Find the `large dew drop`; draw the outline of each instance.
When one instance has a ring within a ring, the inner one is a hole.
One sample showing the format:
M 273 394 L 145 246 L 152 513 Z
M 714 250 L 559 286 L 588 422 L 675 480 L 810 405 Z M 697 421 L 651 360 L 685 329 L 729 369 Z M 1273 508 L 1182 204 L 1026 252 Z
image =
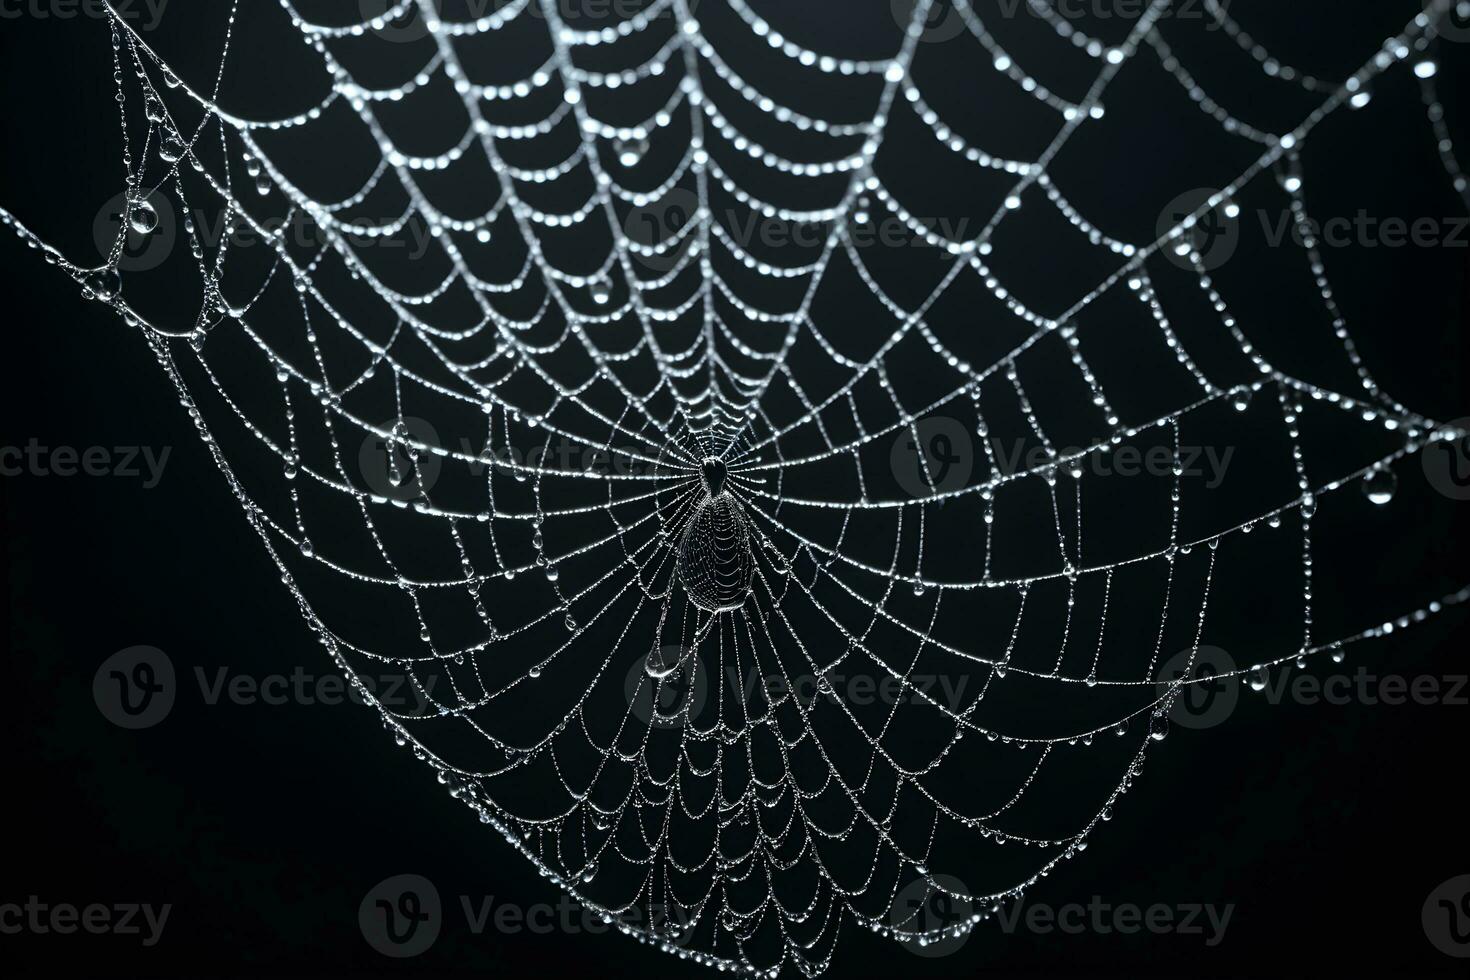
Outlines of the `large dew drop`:
M 740 505 L 724 487 L 725 467 L 723 461 L 713 458 L 703 462 L 701 473 L 705 492 L 690 518 L 680 541 L 676 570 L 693 604 L 710 612 L 724 612 L 741 608 L 750 589 L 754 568 L 746 516 Z
M 1363 480 L 1362 487 L 1364 494 L 1371 503 L 1380 506 L 1386 505 L 1392 501 L 1397 490 L 1398 481 L 1395 472 L 1386 468 L 1377 468 L 1368 473 Z

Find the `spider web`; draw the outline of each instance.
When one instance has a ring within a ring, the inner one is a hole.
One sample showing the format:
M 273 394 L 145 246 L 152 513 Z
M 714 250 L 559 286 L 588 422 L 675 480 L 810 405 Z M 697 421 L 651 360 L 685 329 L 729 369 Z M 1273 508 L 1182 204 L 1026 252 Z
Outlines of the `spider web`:
M 1212 0 L 1211 22 L 1270 79 L 1299 90 L 1310 108 L 1275 132 L 1237 118 L 1184 63 L 1167 0 L 1157 0 L 1111 41 L 1086 32 L 1043 0 L 1027 1 L 1057 60 L 1027 65 L 980 4 L 915 2 L 887 54 L 851 59 L 805 47 L 740 0 L 653 0 L 611 26 L 579 26 L 549 0 L 484 5 L 406 0 L 349 23 L 330 4 L 282 1 L 282 12 L 325 78 L 325 93 L 289 116 L 251 119 L 219 103 L 227 68 L 261 56 L 232 45 L 243 12 L 232 7 L 213 79 L 187 83 L 118 15 L 111 26 L 128 176 L 121 226 L 102 267 L 73 264 L 3 211 L 4 221 L 148 342 L 318 640 L 353 683 L 388 669 L 408 675 L 429 712 L 405 712 L 365 692 L 390 735 L 557 885 L 637 938 L 703 964 L 754 972 L 826 969 L 846 923 L 925 949 L 956 940 L 1087 846 L 1168 732 L 1171 707 L 1204 677 L 1196 663 L 1218 619 L 1222 579 L 1287 568 L 1297 633 L 1271 639 L 1249 676 L 1409 627 L 1466 598 L 1463 591 L 1355 629 L 1318 635 L 1313 531 L 1320 503 L 1361 483 L 1376 503 L 1393 497 L 1394 463 L 1466 432 L 1418 415 L 1381 389 L 1355 347 L 1310 223 L 1302 157 L 1325 119 L 1367 102 L 1378 75 L 1414 71 L 1449 180 L 1467 192 L 1435 89 L 1434 42 L 1451 4 L 1431 2 L 1344 82 L 1325 81 L 1278 60 Z M 1103 230 L 1064 194 L 1058 165 L 1069 146 L 1112 117 L 1108 93 L 1139 63 L 1164 72 L 1214 135 L 1247 162 L 1150 237 Z M 1315 353 L 1331 383 L 1279 366 L 1209 253 L 1250 192 L 1280 196 L 1303 235 L 1304 270 L 1326 318 Z M 984 126 L 990 147 L 947 118 L 956 96 L 922 80 L 927 38 L 942 21 L 970 44 L 976 87 L 1035 117 L 1032 146 Z M 883 166 L 891 133 L 963 172 L 974 225 L 923 219 L 923 182 Z M 1062 264 L 1088 281 L 1028 296 L 1006 232 L 1039 212 Z M 127 256 L 178 212 L 216 214 L 222 236 L 184 217 L 185 269 L 133 275 Z M 1257 454 L 1240 479 L 1206 489 L 1187 452 L 1233 431 Z M 203 288 L 198 317 L 183 323 L 146 312 L 146 278 L 167 296 Z M 1125 479 L 1096 465 L 1127 447 L 1163 462 L 1157 473 Z M 739 66 L 762 49 L 792 94 L 758 90 Z M 996 450 L 1002 432 L 1035 449 L 1017 466 Z

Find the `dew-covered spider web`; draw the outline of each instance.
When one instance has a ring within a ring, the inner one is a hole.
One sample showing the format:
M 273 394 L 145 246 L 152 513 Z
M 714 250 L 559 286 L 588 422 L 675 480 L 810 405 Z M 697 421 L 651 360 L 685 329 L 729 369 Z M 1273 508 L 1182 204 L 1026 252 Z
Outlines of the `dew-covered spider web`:
M 1392 504 L 1401 464 L 1467 433 L 1404 406 L 1376 382 L 1311 221 L 1314 136 L 1330 125 L 1372 140 L 1371 104 L 1407 90 L 1450 199 L 1468 195 L 1436 84 L 1454 52 L 1442 28 L 1470 12 L 1436 0 L 1366 42 L 1343 77 L 1317 77 L 1263 46 L 1274 14 L 1206 1 L 1196 22 L 1155 0 L 1134 17 L 1071 19 L 1045 0 L 880 3 L 882 49 L 844 52 L 841 25 L 756 0 L 654 0 L 584 15 L 554 0 L 338 2 L 214 5 L 213 33 L 193 35 L 212 73 L 170 61 L 123 16 L 110 24 L 126 183 L 105 262 L 71 261 L 4 211 L 4 222 L 148 343 L 315 636 L 348 678 L 405 672 L 427 712 L 367 698 L 390 735 L 557 886 L 639 939 L 696 962 L 748 972 L 823 971 L 851 926 L 921 948 L 967 933 L 1085 849 L 1167 737 L 1172 706 L 1203 680 L 1195 659 L 1222 634 L 1251 637 L 1253 654 L 1225 672 L 1259 686 L 1271 672 L 1421 623 L 1467 594 L 1423 590 L 1407 572 L 1383 609 L 1336 609 L 1330 583 L 1353 569 L 1320 559 L 1328 507 L 1373 512 Z M 1296 233 L 1273 258 L 1290 276 L 1260 278 L 1242 211 L 1273 206 Z M 1191 182 L 1142 181 L 1157 197 L 1117 200 L 1108 182 L 1189 144 Z M 1169 139 L 1140 143 L 1128 126 L 1167 103 Z M 1273 318 L 1273 292 L 1309 298 L 1313 318 Z M 1203 468 L 1200 447 L 1231 447 L 1228 469 Z M 268 89 L 295 108 L 267 116 L 251 109 Z M 1219 89 L 1248 75 L 1270 98 Z M 198 316 L 149 312 L 183 295 Z M 1220 265 L 1215 248 L 1239 232 L 1237 257 Z M 1157 223 L 1164 201 L 1206 187 Z M 276 88 L 275 72 L 315 81 Z

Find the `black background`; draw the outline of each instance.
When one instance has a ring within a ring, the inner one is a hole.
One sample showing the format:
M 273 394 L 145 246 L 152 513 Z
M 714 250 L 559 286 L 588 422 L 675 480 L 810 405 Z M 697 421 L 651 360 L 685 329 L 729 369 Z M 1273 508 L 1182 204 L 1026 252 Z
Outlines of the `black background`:
M 0 241 L 6 369 L 0 391 L 0 445 L 172 447 L 162 483 L 146 490 L 138 478 L 0 478 L 0 513 L 7 609 L 4 710 L 6 849 L 0 861 L 0 902 L 172 904 L 162 941 L 152 949 L 127 936 L 0 935 L 0 967 L 7 975 L 236 976 L 579 975 L 701 976 L 702 971 L 616 938 L 580 934 L 470 933 L 457 899 L 557 903 L 558 893 L 434 785 L 430 772 L 385 744 L 373 713 L 350 705 L 206 705 L 195 693 L 194 668 L 261 673 L 325 670 L 270 562 L 255 543 L 144 343 L 11 237 Z M 1129 798 L 1127 812 L 1035 893 L 1037 900 L 1234 904 L 1223 943 L 1207 949 L 1199 936 L 1006 934 L 983 926 L 954 957 L 928 962 L 855 929 L 846 930 L 833 975 L 1283 975 L 1389 971 L 1401 975 L 1460 975 L 1464 968 L 1425 941 L 1419 907 L 1435 885 L 1470 869 L 1463 808 L 1465 706 L 1270 706 L 1249 700 L 1224 729 L 1176 735 Z M 0 203 L 70 243 L 83 243 L 117 168 L 104 28 L 93 21 L 0 21 L 0 63 L 7 103 Z M 1450 418 L 1470 410 L 1464 379 L 1465 252 L 1399 250 L 1350 290 L 1364 351 L 1390 390 L 1430 414 Z M 1343 149 L 1406 168 L 1365 184 L 1349 168 L 1326 167 L 1325 179 L 1373 198 L 1395 187 L 1409 196 L 1380 208 L 1403 214 L 1456 214 L 1412 89 L 1403 87 L 1362 132 L 1376 133 L 1374 148 L 1350 141 Z M 105 656 L 136 643 L 165 649 L 185 680 L 185 692 L 164 724 L 138 733 L 113 728 L 92 703 L 92 675 Z M 388 961 L 362 941 L 357 903 L 376 881 L 407 871 L 433 880 L 450 913 L 436 946 L 410 962 Z M 1454 588 L 1465 514 L 1419 516 L 1424 489 L 1406 487 L 1398 506 L 1408 540 L 1393 556 L 1413 567 L 1378 567 L 1373 552 L 1357 556 L 1365 567 L 1328 570 L 1349 597 L 1357 581 L 1445 580 Z M 1465 675 L 1464 616 L 1455 612 L 1409 634 L 1372 645 L 1351 660 L 1383 673 Z M 1310 3 L 1280 26 L 1282 43 L 1309 61 L 1339 46 L 1368 51 L 1340 4 Z M 1444 82 L 1452 117 L 1464 89 L 1447 63 Z

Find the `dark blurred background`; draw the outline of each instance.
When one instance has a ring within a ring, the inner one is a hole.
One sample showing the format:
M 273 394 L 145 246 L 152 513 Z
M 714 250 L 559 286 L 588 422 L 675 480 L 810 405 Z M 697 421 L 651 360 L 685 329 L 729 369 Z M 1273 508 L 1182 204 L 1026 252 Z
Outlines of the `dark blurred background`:
M 374 713 L 349 704 L 209 705 L 198 693 L 195 670 L 263 675 L 328 669 L 142 340 L 8 235 L 0 237 L 7 370 L 0 391 L 0 446 L 145 447 L 170 454 L 157 487 L 138 477 L 0 477 L 0 525 L 6 605 L 6 855 L 0 862 L 0 902 L 170 904 L 162 940 L 147 948 L 138 936 L 0 933 L 0 968 L 9 976 L 361 976 L 702 975 L 704 971 L 625 940 L 562 930 L 472 933 L 458 901 L 557 905 L 560 894 L 436 786 L 431 772 L 386 744 Z M 1187 935 L 1006 933 L 987 923 L 948 959 L 927 962 L 855 928 L 845 928 L 832 976 L 1240 976 L 1384 972 L 1404 976 L 1463 975 L 1463 965 L 1433 948 L 1420 921 L 1423 902 L 1445 880 L 1470 872 L 1464 803 L 1466 688 L 1456 704 L 1272 705 L 1248 698 L 1224 727 L 1175 735 L 1128 798 L 1126 811 L 1032 895 L 1037 901 L 1234 906 L 1218 946 Z M 0 202 L 79 257 L 88 250 L 97 206 L 121 188 L 106 28 L 97 18 L 44 16 L 12 3 L 0 25 L 0 72 L 6 94 Z M 1343 291 L 1365 355 L 1388 391 L 1436 418 L 1470 414 L 1465 339 L 1468 249 L 1461 246 L 1344 256 Z M 1319 187 L 1382 215 L 1457 215 L 1461 206 L 1437 162 L 1416 89 L 1401 70 L 1313 164 Z M 1465 509 L 1435 495 L 1414 465 L 1403 467 L 1392 566 L 1371 549 L 1319 569 L 1340 607 L 1373 602 L 1391 585 L 1409 609 L 1464 583 Z M 1335 2 L 1233 5 L 1267 42 L 1327 75 L 1342 73 L 1412 14 L 1413 4 L 1375 4 L 1370 26 Z M 413 960 L 389 960 L 368 946 L 358 926 L 358 904 L 375 883 L 400 872 L 428 877 L 451 912 L 437 943 Z M 165 650 L 183 680 L 183 694 L 162 724 L 124 731 L 100 715 L 91 693 L 94 672 L 113 652 L 141 643 Z M 1440 679 L 1447 690 L 1467 674 L 1465 616 L 1455 610 L 1424 627 L 1357 649 L 1344 669 Z M 821 0 L 791 13 L 791 31 L 818 47 L 835 21 L 845 53 L 882 54 L 896 37 L 888 14 L 846 21 L 849 3 Z M 1454 131 L 1470 146 L 1465 45 L 1446 45 L 1440 78 Z M 213 44 L 190 19 L 219 25 L 223 3 L 182 10 L 172 43 L 208 63 Z M 1123 167 L 1105 176 L 1121 199 L 1140 192 Z M 942 55 L 925 53 L 931 83 L 946 70 Z

